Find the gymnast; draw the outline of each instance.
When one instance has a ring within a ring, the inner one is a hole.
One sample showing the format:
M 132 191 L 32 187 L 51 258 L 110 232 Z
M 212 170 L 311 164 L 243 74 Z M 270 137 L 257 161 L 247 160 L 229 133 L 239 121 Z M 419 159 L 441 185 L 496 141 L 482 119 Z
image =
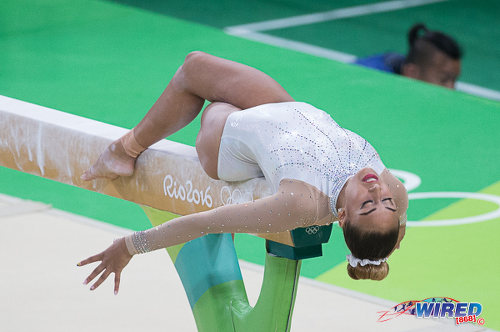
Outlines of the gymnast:
M 305 103 L 297 102 L 271 77 L 254 68 L 200 52 L 191 52 L 161 95 L 138 125 L 107 148 L 92 167 L 81 176 L 86 181 L 101 178 L 112 179 L 133 174 L 136 159 L 147 147 L 183 128 L 199 114 L 206 100 L 212 103 L 204 109 L 201 119 L 201 127 L 196 140 L 196 150 L 203 169 L 211 178 L 229 181 L 241 181 L 264 176 L 273 191 L 273 195 L 247 203 L 227 205 L 207 211 L 180 217 L 161 225 L 117 240 L 107 249 L 77 264 L 81 266 L 97 261 L 101 262 L 85 280 L 84 285 L 101 275 L 90 289 L 94 290 L 113 272 L 115 277 L 114 292 L 118 292 L 122 270 L 134 255 L 186 242 L 210 233 L 275 233 L 315 225 L 327 225 L 338 220 L 349 250 L 347 270 L 350 278 L 381 280 L 388 275 L 387 257 L 400 245 L 405 233 L 408 198 L 403 184 L 385 168 L 377 152 L 366 140 L 354 133 L 339 126 L 328 114 Z

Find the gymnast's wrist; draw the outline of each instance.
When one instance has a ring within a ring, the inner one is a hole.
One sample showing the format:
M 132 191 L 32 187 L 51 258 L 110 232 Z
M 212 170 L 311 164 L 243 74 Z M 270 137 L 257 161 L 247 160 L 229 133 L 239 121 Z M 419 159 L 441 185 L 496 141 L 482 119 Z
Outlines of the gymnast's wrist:
M 132 234 L 124 238 L 127 249 L 130 255 L 134 255 L 139 254 L 146 253 L 151 251 L 151 249 L 147 236 L 144 231 L 138 231 L 140 232 L 135 232 Z

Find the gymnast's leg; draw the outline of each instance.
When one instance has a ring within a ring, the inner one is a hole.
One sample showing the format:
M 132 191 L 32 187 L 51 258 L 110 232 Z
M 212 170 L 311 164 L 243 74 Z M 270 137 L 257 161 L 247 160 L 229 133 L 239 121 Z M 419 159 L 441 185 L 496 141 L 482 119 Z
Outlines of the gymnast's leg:
M 267 103 L 286 102 L 294 100 L 274 79 L 257 69 L 231 61 L 223 59 L 201 52 L 192 52 L 186 58 L 184 63 L 178 70 L 164 91 L 138 125 L 125 137 L 112 143 L 93 166 L 82 175 L 82 180 L 90 180 L 101 177 L 113 179 L 119 176 L 127 176 L 132 175 L 136 157 L 145 149 L 159 140 L 172 134 L 184 127 L 197 116 L 206 100 L 213 102 L 222 102 L 233 105 L 238 108 L 244 109 Z

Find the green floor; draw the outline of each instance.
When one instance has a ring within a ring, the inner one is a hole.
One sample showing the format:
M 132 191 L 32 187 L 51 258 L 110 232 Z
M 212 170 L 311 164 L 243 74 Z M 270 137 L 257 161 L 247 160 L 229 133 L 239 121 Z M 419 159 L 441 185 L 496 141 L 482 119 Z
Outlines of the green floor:
M 463 60 L 461 81 L 500 91 L 500 43 L 500 29 L 497 28 L 500 15 L 500 2 L 495 0 L 454 0 L 384 13 L 356 17 L 265 32 L 273 35 L 351 54 L 361 57 L 388 51 L 395 51 L 403 54 L 407 52 L 407 31 L 412 24 L 420 22 L 426 23 L 430 29 L 443 31 L 455 37 L 465 50 L 465 56 Z M 155 12 L 219 28 L 326 11 L 343 8 L 380 2 L 371 0 L 341 0 L 331 1 L 327 0 L 309 1 L 300 0 L 278 1 L 257 0 L 239 1 L 195 1 L 153 0 L 148 1 L 134 0 L 114 0 L 114 2 L 135 6 Z
M 364 136 L 374 145 L 388 167 L 407 171 L 420 175 L 422 183 L 415 192 L 457 191 L 478 192 L 484 190 L 500 197 L 499 149 L 500 104 L 495 102 L 405 79 L 248 41 L 225 35 L 210 13 L 198 24 L 162 14 L 104 1 L 62 0 L 17 1 L 9 0 L 0 3 L 0 61 L 2 68 L 0 79 L 0 94 L 128 128 L 136 124 L 154 101 L 189 51 L 201 50 L 255 66 L 273 76 L 298 100 L 309 102 L 327 111 L 342 125 Z M 496 300 L 500 294 L 496 277 L 500 272 L 498 261 L 499 243 L 494 236 L 499 233 L 499 219 L 480 223 L 445 227 L 409 228 L 402 249 L 391 258 L 391 274 L 384 282 L 353 282 L 345 272 L 345 245 L 337 227 L 325 250 L 324 257 L 304 261 L 303 275 L 399 302 L 432 296 L 445 296 L 483 303 L 486 327 L 500 329 L 500 319 L 494 313 L 500 310 Z M 55 207 L 133 229 L 145 229 L 149 223 L 139 207 L 129 203 L 2 168 L 0 172 L 0 193 L 52 203 Z M 410 201 L 409 219 L 419 220 L 440 214 L 439 218 L 457 218 L 466 214 L 477 215 L 495 208 L 476 200 L 427 199 Z M 298 3 L 283 9 L 277 3 L 262 1 L 262 17 L 258 11 L 246 11 L 255 16 L 242 21 L 227 19 L 227 26 L 277 17 L 274 13 L 281 8 L 280 17 L 332 9 L 325 0 L 305 9 Z M 236 241 L 240 258 L 262 264 L 264 256 L 263 240 L 241 234 Z M 170 138 L 193 146 L 199 122 L 195 122 Z M 478 1 L 478 8 L 488 1 Z M 345 6 L 346 0 L 335 5 Z

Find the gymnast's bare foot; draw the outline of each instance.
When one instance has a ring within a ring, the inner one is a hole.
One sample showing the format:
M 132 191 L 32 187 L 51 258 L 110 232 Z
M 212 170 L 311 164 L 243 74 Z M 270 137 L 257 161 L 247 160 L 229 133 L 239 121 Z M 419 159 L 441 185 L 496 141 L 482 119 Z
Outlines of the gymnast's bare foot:
M 120 140 L 117 140 L 107 147 L 105 151 L 100 156 L 95 164 L 82 174 L 81 179 L 85 181 L 89 181 L 98 178 L 115 179 L 120 176 L 131 176 L 134 171 L 136 158 L 133 158 L 127 155 Z

